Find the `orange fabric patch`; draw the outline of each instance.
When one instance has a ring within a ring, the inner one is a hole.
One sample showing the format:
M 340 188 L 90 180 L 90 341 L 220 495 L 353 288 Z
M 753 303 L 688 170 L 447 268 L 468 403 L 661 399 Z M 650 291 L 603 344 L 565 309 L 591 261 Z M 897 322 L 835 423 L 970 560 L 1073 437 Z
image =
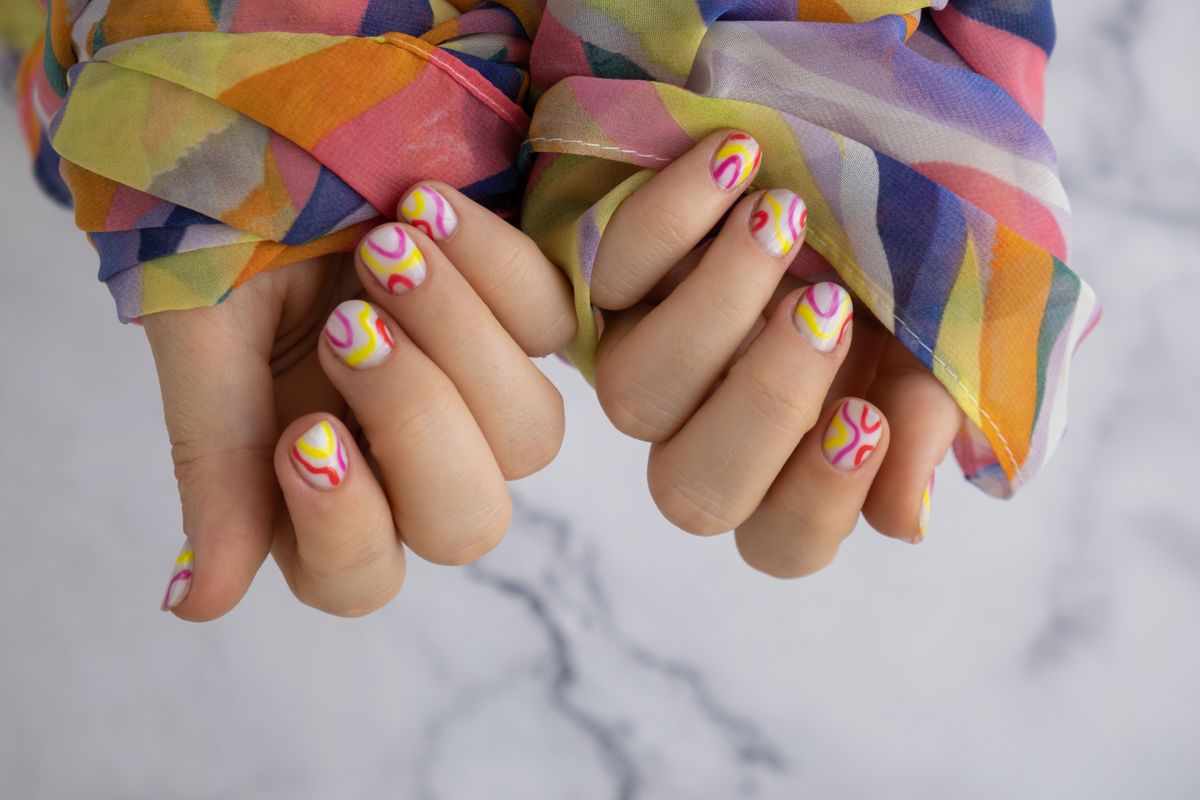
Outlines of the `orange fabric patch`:
M 327 134 L 401 91 L 424 67 L 426 60 L 416 56 L 411 50 L 393 47 L 373 39 L 351 39 L 339 42 L 330 48 L 296 60 L 247 79 L 225 91 L 216 99 L 268 126 L 304 149 L 311 151 Z M 422 52 L 428 52 L 429 46 L 405 36 Z

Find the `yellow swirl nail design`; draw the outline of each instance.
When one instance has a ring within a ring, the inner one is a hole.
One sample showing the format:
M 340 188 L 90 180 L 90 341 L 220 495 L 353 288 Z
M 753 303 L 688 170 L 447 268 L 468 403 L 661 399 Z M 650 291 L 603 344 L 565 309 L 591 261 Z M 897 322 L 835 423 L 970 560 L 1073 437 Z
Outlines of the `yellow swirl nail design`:
M 927 533 L 931 517 L 931 506 L 932 496 L 935 486 L 935 475 L 931 474 L 930 478 L 924 490 L 921 501 L 921 505 L 919 515 L 919 535 L 912 540 L 912 543 L 917 544 L 924 540 Z
M 361 300 L 350 300 L 342 303 L 333 311 L 326 323 L 324 334 L 332 349 L 345 363 L 357 370 L 365 370 L 382 363 L 393 350 L 394 342 L 391 333 L 386 324 L 378 315 L 373 306 Z
M 794 314 L 794 321 L 797 328 L 815 349 L 824 352 L 832 352 L 840 344 L 853 317 L 853 306 L 849 293 L 839 285 L 831 282 L 823 282 L 807 287 L 799 299 Z
M 727 137 L 712 159 L 710 166 L 710 172 L 717 186 L 723 190 L 730 191 L 741 188 L 749 179 L 761 161 L 762 155 L 761 147 L 754 138 L 744 133 L 734 133 Z
M 377 280 L 392 294 L 401 295 L 413 291 L 424 281 L 427 275 L 427 264 L 425 258 L 412 239 L 400 225 L 390 224 L 377 228 L 365 237 L 359 249 L 360 257 Z
M 295 442 L 290 455 L 302 478 L 313 487 L 320 489 L 333 489 L 343 482 L 349 468 L 345 451 L 333 427 L 326 421 L 322 421 L 310 429 Z
M 190 542 L 186 540 L 175 561 L 170 579 L 161 604 L 161 610 L 166 611 L 176 608 L 188 596 L 194 573 L 194 552 Z
M 458 218 L 456 212 L 443 196 L 430 186 L 422 185 L 412 191 L 402 204 L 400 211 L 405 221 L 420 230 L 436 242 L 444 242 L 452 236 L 458 226 Z
M 778 189 L 766 192 L 761 197 L 751 218 L 751 232 L 756 241 L 771 255 L 781 257 L 789 254 L 802 237 L 806 228 L 808 212 L 805 203 L 798 195 L 788 190 Z

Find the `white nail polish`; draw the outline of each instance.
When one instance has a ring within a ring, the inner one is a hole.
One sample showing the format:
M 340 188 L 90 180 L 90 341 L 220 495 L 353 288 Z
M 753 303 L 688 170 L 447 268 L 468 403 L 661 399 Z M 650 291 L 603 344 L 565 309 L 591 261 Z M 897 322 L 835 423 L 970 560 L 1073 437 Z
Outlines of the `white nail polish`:
M 177 607 L 188 595 L 194 573 L 194 553 L 190 541 L 186 540 L 176 559 L 168 585 L 161 604 L 161 610 L 168 611 Z
M 291 459 L 302 479 L 315 488 L 323 490 L 337 488 L 343 481 L 348 471 L 348 462 L 345 450 L 333 426 L 328 421 L 322 421 L 305 432 L 295 443 L 290 453 Z
M 814 348 L 822 352 L 833 352 L 842 341 L 853 316 L 853 305 L 848 292 L 836 283 L 824 282 L 807 287 L 801 296 L 795 309 L 793 320 L 798 330 Z
M 404 201 L 400 209 L 401 215 L 406 222 L 420 230 L 436 242 L 444 242 L 452 237 L 458 226 L 458 217 L 454 209 L 442 195 L 430 186 L 423 184 L 412 191 Z
M 407 294 L 421 285 L 427 277 L 428 268 L 425 258 L 413 240 L 399 224 L 388 224 L 377 228 L 365 237 L 360 246 L 359 253 L 364 263 L 381 285 L 394 295 Z
M 394 344 L 391 332 L 385 322 L 380 318 L 372 305 L 360 300 L 349 300 L 340 304 L 331 314 L 324 329 L 324 334 L 333 351 L 344 363 L 357 370 L 366 370 L 381 364 L 393 352 Z

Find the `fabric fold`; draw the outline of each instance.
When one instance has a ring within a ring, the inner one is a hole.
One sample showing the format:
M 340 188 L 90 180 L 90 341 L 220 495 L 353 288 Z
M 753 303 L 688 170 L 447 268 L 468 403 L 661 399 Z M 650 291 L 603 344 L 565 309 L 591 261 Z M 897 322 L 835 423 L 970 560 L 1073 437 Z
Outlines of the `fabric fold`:
M 549 0 L 531 66 L 535 86 L 547 87 L 534 115 L 528 143 L 542 158 L 531 180 L 525 208 L 526 228 L 575 281 L 581 332 L 568 355 L 588 375 L 592 370 L 598 324 L 586 290 L 599 238 L 616 206 L 656 171 L 717 129 L 732 128 L 752 133 L 763 146 L 764 160 L 754 188 L 785 188 L 799 193 L 809 206 L 808 244 L 827 260 L 839 279 L 939 379 L 965 412 L 967 423 L 954 448 L 969 479 L 994 496 L 1007 497 L 1036 474 L 1063 435 L 1070 357 L 1099 316 L 1094 292 L 1067 267 L 1070 213 L 1052 146 L 1039 124 L 1043 43 L 1054 39 L 1048 2 L 1029 2 L 1017 10 L 1001 2 L 936 3 L 931 22 L 907 15 L 870 16 L 889 5 L 868 0 L 835 4 L 853 24 L 830 22 L 832 5 L 743 1 L 670 0 L 632 12 L 601 0 Z M 939 47 L 959 54 L 961 59 L 927 57 Z M 1003 57 L 976 52 L 991 44 L 1004 45 Z M 576 175 L 590 174 L 584 192 Z
M 1049 0 L 536 0 L 49 0 L 45 45 L 33 44 L 14 80 L 38 180 L 51 195 L 74 203 L 77 225 L 90 235 L 122 320 L 218 302 L 256 274 L 321 255 L 345 251 L 419 179 L 442 179 L 502 213 L 515 216 L 524 192 L 522 226 L 573 281 L 580 327 L 566 355 L 589 377 L 601 323 L 587 288 L 599 239 L 620 202 L 704 136 L 723 127 L 745 130 L 762 142 L 765 157 L 756 188 L 788 188 L 803 196 L 810 209 L 808 243 L 828 262 L 827 273 L 804 278 L 836 278 L 940 380 L 967 415 L 954 451 L 968 478 L 994 496 L 1009 496 L 1043 467 L 1065 431 L 1072 354 L 1099 317 L 1095 293 L 1069 268 L 1070 212 L 1053 148 L 1043 129 L 1044 75 L 1056 33 Z M 0 50 L 28 46 L 30 2 L 22 15 L 0 14 Z M 0 74 L 13 81 L 13 58 L 0 57 Z

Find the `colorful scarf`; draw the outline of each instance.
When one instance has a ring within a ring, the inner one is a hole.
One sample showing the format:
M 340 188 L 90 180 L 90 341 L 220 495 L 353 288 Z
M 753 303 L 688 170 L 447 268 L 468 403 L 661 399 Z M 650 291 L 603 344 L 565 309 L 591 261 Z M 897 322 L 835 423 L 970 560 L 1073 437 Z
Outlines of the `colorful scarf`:
M 52 193 L 73 195 L 78 223 L 95 245 L 121 318 L 212 304 L 261 271 L 346 249 L 418 179 L 440 178 L 499 209 L 510 209 L 528 177 L 523 226 L 574 281 L 581 327 L 567 354 L 589 377 L 597 336 L 587 285 L 599 235 L 622 199 L 706 134 L 723 127 L 747 130 L 765 146 L 759 187 L 795 189 L 810 205 L 809 241 L 864 305 L 939 378 L 965 411 L 968 422 L 954 449 L 968 477 L 993 495 L 1007 496 L 1036 473 L 1064 433 L 1070 357 L 1098 316 L 1094 294 L 1066 267 L 1069 213 L 1051 145 L 1042 130 L 1043 74 L 1055 34 L 1048 0 L 657 0 L 288 0 L 52 0 L 44 49 L 24 61 L 20 108 L 42 183 Z M 538 102 L 531 126 L 524 108 L 531 79 Z
M 968 478 L 992 495 L 1008 496 L 1044 465 L 1066 429 L 1067 376 L 1074 351 L 1099 316 L 1094 292 L 1066 267 L 1069 211 L 1052 146 L 1042 129 L 1043 75 L 1054 34 L 1049 0 L 938 0 L 924 21 L 913 0 L 799 0 L 777 0 L 661 0 L 651 4 L 608 0 L 549 0 L 533 51 L 531 76 L 541 96 L 528 139 L 541 156 L 529 182 L 524 228 L 574 280 L 581 327 L 569 355 L 585 372 L 590 372 L 598 335 L 587 288 L 599 238 L 620 201 L 710 132 L 729 127 L 752 133 L 764 147 L 757 188 L 788 188 L 802 195 L 809 207 L 808 243 L 829 262 L 842 282 L 946 386 L 968 417 L 954 450 Z

